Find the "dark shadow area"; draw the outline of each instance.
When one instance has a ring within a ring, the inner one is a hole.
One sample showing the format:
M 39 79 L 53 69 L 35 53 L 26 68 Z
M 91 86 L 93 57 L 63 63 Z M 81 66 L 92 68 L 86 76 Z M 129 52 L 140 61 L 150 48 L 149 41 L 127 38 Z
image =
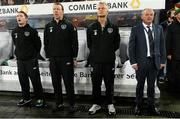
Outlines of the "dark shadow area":
M 32 103 L 32 105 L 28 107 L 17 107 L 17 103 L 21 97 L 21 94 L 18 92 L 0 92 L 0 117 L 3 118 L 54 118 L 58 118 L 56 117 L 63 118 L 138 118 L 134 114 L 134 99 L 136 98 L 128 97 L 114 97 L 114 101 L 116 109 L 116 113 L 118 113 L 114 116 L 109 116 L 108 113 L 106 103 L 104 100 L 104 95 L 102 98 L 102 108 L 97 114 L 93 115 L 88 115 L 88 111 L 92 104 L 92 97 L 89 95 L 77 95 L 76 98 L 75 112 L 73 113 L 69 113 L 68 110 L 68 106 L 66 100 L 67 100 L 65 96 L 64 95 L 65 106 L 64 110 L 57 112 L 52 112 L 52 108 L 54 104 L 53 100 L 54 102 L 53 94 L 45 94 L 47 106 L 43 108 L 35 108 Z M 152 117 L 161 118 L 180 118 L 180 103 L 179 96 L 176 95 L 171 93 L 171 94 L 167 93 L 162 90 L 160 99 L 156 101 L 159 102 L 160 116 L 149 116 L 146 107 L 143 107 L 143 116 L 138 116 L 138 117 L 143 118 L 154 118 Z M 146 103 L 146 99 L 145 98 L 144 103 Z

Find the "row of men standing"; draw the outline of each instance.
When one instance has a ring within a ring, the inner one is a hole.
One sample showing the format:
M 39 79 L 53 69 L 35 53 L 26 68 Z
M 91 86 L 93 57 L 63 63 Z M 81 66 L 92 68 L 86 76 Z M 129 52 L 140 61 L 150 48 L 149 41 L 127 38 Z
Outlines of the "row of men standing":
M 69 111 L 72 112 L 74 111 L 75 100 L 74 87 L 74 66 L 76 66 L 76 59 L 78 51 L 78 47 L 77 30 L 64 16 L 64 9 L 61 3 L 58 2 L 53 4 L 53 20 L 45 26 L 44 35 L 44 46 L 46 57 L 50 62 L 50 70 L 55 97 L 55 106 L 53 107 L 53 111 L 59 111 L 64 108 L 62 91 L 62 87 L 61 83 L 63 78 L 64 83 L 69 104 Z M 91 65 L 93 68 L 92 77 L 94 104 L 97 104 L 98 108 L 96 111 L 96 105 L 93 105 L 91 109 L 89 110 L 90 114 L 95 114 L 97 110 L 101 108 L 99 105 L 100 101 L 101 89 L 102 77 L 104 77 L 106 87 L 106 91 L 108 103 L 109 114 L 115 114 L 115 109 L 113 104 L 114 76 L 114 70 L 115 52 L 119 47 L 120 37 L 118 27 L 114 25 L 107 19 L 108 11 L 108 6 L 103 2 L 98 3 L 98 20 L 89 27 L 87 31 L 88 43 L 88 47 L 90 50 L 90 59 Z M 12 35 L 13 41 L 15 45 L 15 54 L 17 58 L 18 73 L 19 79 L 21 85 L 22 93 L 22 98 L 17 105 L 20 106 L 29 105 L 31 102 L 29 80 L 30 77 L 34 89 L 36 100 L 35 107 L 43 107 L 45 104 L 42 85 L 40 81 L 39 69 L 38 64 L 38 57 L 40 50 L 41 45 L 39 36 L 36 30 L 29 26 L 28 21 L 28 17 L 26 13 L 20 10 L 17 15 L 17 20 L 18 26 L 12 31 Z
M 64 108 L 62 91 L 61 80 L 63 79 L 69 104 L 69 111 L 74 112 L 75 99 L 73 75 L 74 73 L 74 67 L 77 63 L 76 59 L 78 51 L 77 29 L 66 19 L 64 17 L 64 7 L 58 2 L 53 4 L 53 20 L 45 26 L 44 35 L 44 43 L 46 56 L 50 62 L 50 69 L 55 98 L 55 105 L 52 111 L 59 111 Z M 129 44 L 129 56 L 132 66 L 136 72 L 137 83 L 136 94 L 136 104 L 135 113 L 139 116 L 142 112 L 142 102 L 145 79 L 147 76 L 148 90 L 148 109 L 151 114 L 160 114 L 155 106 L 154 95 L 154 86 L 158 70 L 165 66 L 165 47 L 163 31 L 161 27 L 153 24 L 154 12 L 151 8 L 143 10 L 141 15 L 142 21 L 141 23 L 132 28 Z M 107 19 L 108 13 L 108 7 L 105 2 L 101 2 L 98 4 L 97 21 L 88 26 L 87 33 L 87 39 L 88 47 L 90 50 L 90 63 L 93 69 L 92 73 L 93 97 L 94 101 L 92 106 L 89 110 L 89 114 L 94 114 L 101 109 L 100 102 L 102 77 L 105 80 L 107 104 L 108 110 L 108 114 L 113 115 L 117 113 L 113 104 L 114 80 L 114 70 L 115 52 L 119 47 L 120 37 L 118 27 L 114 25 Z M 13 40 L 16 47 L 15 52 L 17 59 L 19 81 L 20 81 L 22 92 L 22 98 L 18 104 L 20 107 L 31 103 L 30 93 L 29 78 L 30 77 L 33 86 L 37 101 L 35 105 L 37 107 L 41 107 L 45 105 L 43 90 L 40 80 L 38 61 L 38 56 L 40 51 L 41 43 L 37 31 L 29 26 L 27 22 L 28 18 L 27 14 L 23 11 L 19 11 L 17 17 L 18 27 L 13 30 L 12 35 Z

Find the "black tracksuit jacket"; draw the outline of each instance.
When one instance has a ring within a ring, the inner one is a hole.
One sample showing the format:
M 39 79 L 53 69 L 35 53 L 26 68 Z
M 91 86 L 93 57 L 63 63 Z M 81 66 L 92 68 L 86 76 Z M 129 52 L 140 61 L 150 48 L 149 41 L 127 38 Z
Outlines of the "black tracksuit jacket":
M 44 35 L 44 47 L 46 55 L 47 58 L 52 57 L 71 57 L 76 58 L 78 53 L 78 43 L 77 34 L 77 30 L 69 21 L 64 18 L 64 19 L 58 22 L 58 24 L 54 19 L 45 26 Z
M 13 42 L 15 46 L 15 54 L 18 60 L 28 60 L 36 58 L 38 58 L 40 52 L 41 46 L 41 41 L 39 35 L 38 37 L 38 33 L 37 30 L 33 28 L 28 24 L 27 24 L 23 27 L 19 27 L 19 26 L 17 27 L 13 30 L 11 35 L 12 35 Z
M 119 47 L 120 40 L 120 36 L 118 27 L 109 22 L 109 20 L 108 20 L 106 25 L 103 29 L 101 26 L 99 22 L 97 21 L 91 24 L 90 25 L 87 30 L 87 41 L 88 47 L 90 50 L 90 62 L 93 63 L 114 63 L 115 61 L 115 52 Z

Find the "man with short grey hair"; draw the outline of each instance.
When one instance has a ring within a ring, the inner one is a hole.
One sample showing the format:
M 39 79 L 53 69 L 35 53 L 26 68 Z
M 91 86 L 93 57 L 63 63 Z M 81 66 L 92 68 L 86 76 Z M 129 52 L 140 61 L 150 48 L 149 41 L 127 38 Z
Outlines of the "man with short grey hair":
M 165 43 L 163 31 L 162 26 L 153 24 L 154 16 L 154 10 L 150 8 L 145 8 L 142 12 L 141 16 L 142 22 L 138 24 L 132 28 L 129 43 L 129 54 L 130 62 L 136 73 L 137 84 L 136 91 L 136 100 L 135 115 L 141 115 L 142 113 L 143 97 L 144 89 L 145 79 L 147 79 L 147 86 L 148 106 L 148 112 L 152 115 L 159 115 L 159 112 L 155 106 L 155 82 L 157 75 L 158 70 L 163 68 L 165 65 Z

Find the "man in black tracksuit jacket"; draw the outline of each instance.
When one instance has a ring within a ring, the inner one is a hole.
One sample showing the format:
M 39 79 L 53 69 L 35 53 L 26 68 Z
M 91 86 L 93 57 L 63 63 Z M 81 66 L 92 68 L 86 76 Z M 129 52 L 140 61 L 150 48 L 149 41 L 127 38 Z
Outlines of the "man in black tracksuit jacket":
M 74 111 L 75 98 L 74 91 L 74 69 L 73 67 L 75 63 L 76 65 L 76 59 L 78 51 L 78 46 L 77 31 L 75 27 L 67 20 L 65 19 L 63 15 L 64 11 L 62 4 L 58 2 L 53 4 L 53 20 L 50 22 L 45 26 L 44 37 L 44 45 L 46 56 L 46 57 L 50 59 L 50 69 L 52 80 L 52 84 L 53 84 L 56 102 L 56 105 L 53 111 L 57 111 L 62 110 L 64 106 L 63 103 L 62 87 L 61 82 L 62 82 L 61 78 L 63 78 L 64 83 L 68 100 L 70 105 L 69 110 L 70 112 Z
M 43 106 L 44 102 L 43 101 L 43 90 L 42 85 L 40 80 L 40 76 L 38 62 L 38 58 L 40 51 L 41 45 L 40 36 L 39 38 L 38 33 L 36 30 L 29 26 L 28 22 L 27 24 L 28 17 L 26 13 L 22 11 L 20 11 L 19 13 L 18 11 L 17 19 L 18 25 L 12 32 L 12 37 L 15 47 L 15 54 L 17 59 L 18 73 L 20 83 L 22 91 L 22 97 L 23 97 L 17 105 L 20 106 L 24 106 L 25 104 L 29 104 L 31 101 L 30 94 L 30 90 L 29 77 L 31 80 L 32 84 L 37 101 L 36 104 L 37 107 L 42 106 Z
M 114 82 L 115 61 L 115 51 L 119 48 L 120 40 L 119 30 L 117 26 L 113 25 L 107 18 L 108 10 L 106 3 L 102 2 L 100 2 L 98 6 L 98 11 L 97 16 L 98 14 L 98 20 L 90 25 L 87 30 L 87 43 L 89 50 L 90 48 L 90 53 L 89 57 L 90 59 L 90 63 L 93 69 L 92 74 L 92 81 L 93 89 L 92 93 L 94 98 L 93 105 L 89 110 L 89 114 L 95 114 L 100 108 L 101 110 L 100 102 L 101 102 L 100 98 L 101 94 L 101 88 L 102 78 L 104 78 L 104 80 L 106 88 L 106 95 L 108 106 L 108 113 L 111 114 L 116 114 L 115 109 L 113 103 Z

